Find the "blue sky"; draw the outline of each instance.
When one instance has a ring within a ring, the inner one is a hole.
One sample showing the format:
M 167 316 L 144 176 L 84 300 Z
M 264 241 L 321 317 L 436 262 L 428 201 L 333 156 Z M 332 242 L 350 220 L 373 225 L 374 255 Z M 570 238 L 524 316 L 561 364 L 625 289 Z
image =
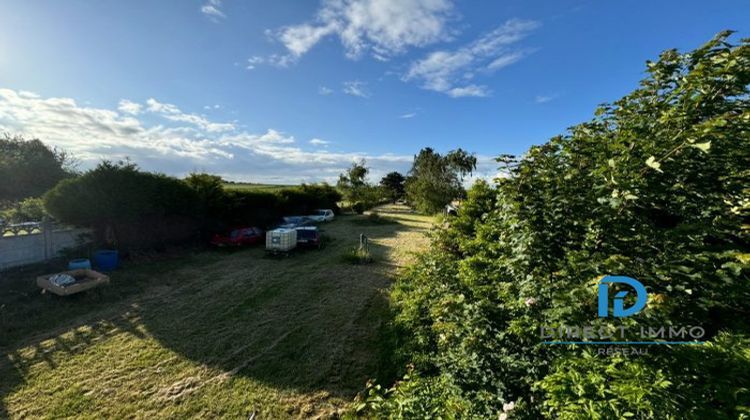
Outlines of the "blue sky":
M 736 29 L 739 37 L 749 37 L 750 5 L 745 1 L 563 1 L 343 0 L 297 1 L 189 0 L 160 1 L 4 0 L 0 3 L 0 130 L 35 137 L 74 152 L 86 168 L 102 158 L 130 157 L 146 169 L 178 175 L 202 169 L 236 180 L 267 182 L 332 181 L 351 160 L 363 157 L 373 166 L 373 179 L 390 170 L 407 171 L 412 155 L 427 145 L 443 152 L 460 146 L 480 156 L 480 176 L 492 176 L 496 167 L 490 158 L 501 153 L 520 153 L 575 124 L 590 118 L 596 104 L 615 100 L 633 89 L 643 76 L 644 63 L 666 48 L 693 49 L 722 29 Z

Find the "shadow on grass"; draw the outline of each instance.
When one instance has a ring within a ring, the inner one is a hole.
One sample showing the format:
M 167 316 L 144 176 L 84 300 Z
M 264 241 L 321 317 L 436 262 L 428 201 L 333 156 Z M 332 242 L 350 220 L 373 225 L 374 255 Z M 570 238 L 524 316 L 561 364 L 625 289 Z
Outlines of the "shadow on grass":
M 132 265 L 112 274 L 112 284 L 105 288 L 65 298 L 40 294 L 31 280 L 38 274 L 56 271 L 61 267 L 34 267 L 6 275 L 2 282 L 0 329 L 0 396 L 7 396 L 27 380 L 30 368 L 40 362 L 55 370 L 55 359 L 71 358 L 109 335 L 125 331 L 137 338 L 152 337 L 166 348 L 210 368 L 200 381 L 214 384 L 240 375 L 282 389 L 298 392 L 326 391 L 331 395 L 350 400 L 370 378 L 378 378 L 383 384 L 393 370 L 388 361 L 386 332 L 389 312 L 386 290 L 393 272 L 387 247 L 372 244 L 376 261 L 370 265 L 354 266 L 340 262 L 341 253 L 357 244 L 360 232 L 379 239 L 391 237 L 408 227 L 398 224 L 355 226 L 347 220 L 324 227 L 333 240 L 323 249 L 301 252 L 287 259 L 278 260 L 262 258 L 263 250 L 256 248 L 230 252 L 206 251 L 168 260 Z M 2 398 L 0 402 L 0 419 L 10 416 Z M 149 381 L 146 376 L 135 380 Z

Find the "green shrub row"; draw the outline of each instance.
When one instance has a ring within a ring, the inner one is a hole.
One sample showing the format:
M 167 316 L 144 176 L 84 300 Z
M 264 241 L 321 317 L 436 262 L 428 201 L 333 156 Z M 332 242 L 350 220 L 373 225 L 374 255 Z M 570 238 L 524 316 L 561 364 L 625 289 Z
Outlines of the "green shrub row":
M 730 45 L 727 31 L 688 55 L 666 50 L 657 62 L 648 62 L 648 75 L 637 90 L 611 105 L 600 106 L 593 120 L 573 127 L 568 134 L 531 149 L 520 160 L 505 155 L 499 159 L 510 176 L 493 184 L 477 183 L 455 217 L 449 216 L 435 235 L 431 250 L 395 284 L 392 296 L 396 311 L 394 328 L 401 338 L 393 363 L 413 366 L 403 380 L 387 390 L 371 384 L 357 408 L 371 416 L 390 418 L 543 418 L 575 419 L 646 418 L 663 419 L 750 418 L 750 140 L 750 40 Z M 618 328 L 701 326 L 706 332 L 704 345 L 650 346 L 646 355 L 599 354 L 599 346 L 543 345 L 540 326 L 588 325 L 614 332 Z M 630 276 L 644 283 L 650 295 L 642 312 L 627 318 L 597 318 L 597 281 L 606 274 Z
M 95 168 L 78 177 L 64 180 L 44 195 L 44 204 L 48 212 L 57 220 L 68 224 L 93 228 L 98 242 L 122 249 L 156 247 L 195 239 L 239 225 L 253 225 L 265 228 L 278 223 L 282 216 L 308 213 L 319 208 L 329 208 L 337 212 L 340 196 L 334 188 L 326 185 L 304 185 L 275 192 L 249 191 L 225 191 L 221 178 L 205 174 L 195 174 L 184 180 L 142 171 L 132 163 L 103 162 Z

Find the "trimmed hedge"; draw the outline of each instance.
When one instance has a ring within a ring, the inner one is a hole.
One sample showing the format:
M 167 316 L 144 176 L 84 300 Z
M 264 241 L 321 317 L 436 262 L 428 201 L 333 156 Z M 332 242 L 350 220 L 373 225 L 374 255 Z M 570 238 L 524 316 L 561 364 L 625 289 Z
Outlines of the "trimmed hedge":
M 333 187 L 326 185 L 306 185 L 285 189 L 274 193 L 249 191 L 224 191 L 220 178 L 204 174 L 195 174 L 184 181 L 161 174 L 144 172 L 132 163 L 114 163 L 106 161 L 79 177 L 65 180 L 44 195 L 44 203 L 48 212 L 60 222 L 94 228 L 98 242 L 123 249 L 138 248 L 157 248 L 167 244 L 188 241 L 239 225 L 253 225 L 266 228 L 278 223 L 283 216 L 308 213 L 320 208 L 327 208 L 339 212 L 337 204 L 341 197 Z

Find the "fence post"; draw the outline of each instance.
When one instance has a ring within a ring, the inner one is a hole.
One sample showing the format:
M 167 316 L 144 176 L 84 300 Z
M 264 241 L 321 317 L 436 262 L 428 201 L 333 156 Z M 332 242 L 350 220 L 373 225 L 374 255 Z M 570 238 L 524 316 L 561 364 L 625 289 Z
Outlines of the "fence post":
M 41 232 L 43 236 L 44 246 L 44 261 L 51 259 L 51 255 L 54 251 L 54 247 L 52 231 L 52 224 L 49 218 L 45 217 L 42 222 L 41 227 Z

